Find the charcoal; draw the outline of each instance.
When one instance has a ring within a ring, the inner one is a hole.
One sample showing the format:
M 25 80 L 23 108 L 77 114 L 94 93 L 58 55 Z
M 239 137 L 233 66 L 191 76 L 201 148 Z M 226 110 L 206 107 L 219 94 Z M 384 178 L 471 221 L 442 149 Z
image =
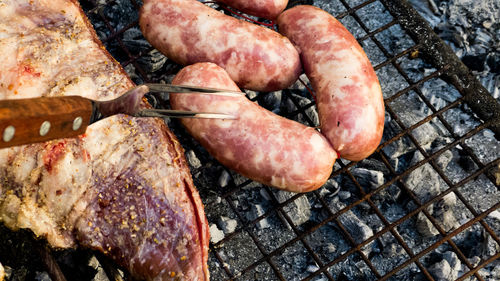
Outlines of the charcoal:
M 240 174 L 233 171 L 230 172 L 230 177 L 233 181 L 235 185 L 241 185 L 245 183 L 245 189 L 249 189 L 257 187 L 261 187 L 261 184 L 255 181 L 250 181 L 248 184 L 249 179 Z M 243 200 L 247 200 L 245 199 L 243 198 Z
M 435 236 L 439 234 L 438 230 L 433 226 L 431 221 L 427 218 L 423 212 L 420 212 L 417 216 L 416 226 L 419 233 L 423 236 L 427 238 L 427 237 L 431 237 Z
M 311 106 L 304 110 L 305 116 L 302 114 L 297 114 L 293 116 L 293 120 L 297 121 L 301 123 L 313 126 L 319 126 L 319 119 L 318 114 L 314 106 Z M 312 101 L 308 98 L 292 93 L 290 98 L 284 99 L 286 112 L 290 113 L 296 111 L 297 107 L 292 99 L 295 100 L 300 108 L 303 108 L 312 103 Z M 309 123 L 312 122 L 312 124 Z
M 491 257 L 492 256 L 499 252 L 500 252 L 500 245 L 496 243 L 494 239 L 489 235 L 485 229 L 482 229 L 482 238 L 483 238 L 481 246 L 481 253 L 483 258 Z
M 346 10 L 345 6 L 338 0 L 331 0 L 327 1 L 321 0 L 310 1 L 315 3 L 314 4 L 314 5 L 330 13 L 335 16 L 336 15 Z M 292 2 L 294 1 L 289 1 Z M 309 3 L 312 4 L 314 3 Z
M 439 12 L 435 3 L 431 1 L 411 0 L 408 2 L 412 3 L 416 10 L 428 21 L 431 26 L 431 27 L 435 27 L 442 20 L 436 14 L 436 12 Z
M 192 150 L 188 150 L 185 155 L 186 155 L 187 160 L 189 164 L 192 168 L 200 168 L 202 164 L 201 163 L 201 162 L 197 157 L 194 151 Z
M 471 70 L 482 71 L 484 71 L 487 54 L 481 54 L 477 55 L 467 55 L 462 58 L 462 60 L 466 66 L 470 68 Z
M 263 94 L 263 98 L 259 100 L 259 104 L 265 108 L 277 114 L 280 112 L 280 105 L 282 101 L 282 91 L 274 91 L 276 92 L 272 92 Z
M 500 53 L 498 52 L 492 52 L 494 53 L 489 53 L 487 59 L 487 63 L 489 67 L 491 72 L 499 73 L 500 75 Z
M 216 243 L 224 239 L 224 232 L 219 229 L 216 224 L 211 224 L 209 228 L 210 236 L 210 240 L 212 243 Z
M 495 134 L 489 129 L 485 129 L 479 133 L 465 140 L 465 144 L 472 148 L 474 150 L 475 154 L 483 163 L 487 163 L 494 160 L 498 158 L 500 149 L 500 142 L 494 138 Z
M 312 273 L 317 271 L 318 269 L 319 271 L 319 267 L 316 265 L 310 265 L 306 267 L 307 272 L 308 272 Z
M 258 92 L 250 90 L 246 90 L 246 92 L 245 92 L 248 98 L 252 100 L 253 100 L 258 96 Z
M 499 221 L 500 223 L 500 211 L 496 210 L 494 211 L 489 214 L 488 213 L 488 217 L 493 218 Z
M 494 280 L 500 280 L 500 263 L 499 265 L 497 261 L 496 267 L 495 265 L 491 271 L 491 278 Z
M 157 50 L 153 49 L 142 56 L 137 60 L 144 70 L 151 73 L 151 72 L 155 72 L 161 70 L 163 66 L 167 61 L 167 57 L 166 57 Z
M 306 89 L 305 85 L 299 80 L 301 80 L 308 85 L 311 89 L 310 84 L 310 82 L 308 78 L 305 74 L 302 74 L 297 81 L 288 88 L 288 89 L 293 90 L 299 90 L 304 92 L 308 90 Z
M 455 193 L 450 193 L 445 196 L 434 205 L 433 211 L 433 215 L 439 223 L 443 230 L 447 232 L 456 228 L 460 225 L 456 218 L 454 213 L 453 208 L 456 204 L 457 199 Z
M 246 215 L 249 220 L 262 216 L 265 213 L 263 208 L 262 205 L 258 204 L 252 204 L 250 208 L 250 213 Z M 264 219 L 260 219 L 256 224 L 258 228 L 259 229 L 263 229 L 271 227 L 268 221 L 267 218 L 262 218 Z
M 350 171 L 361 186 L 370 189 L 374 189 L 378 187 L 384 183 L 384 176 L 382 172 L 378 171 L 370 170 L 363 168 L 354 168 Z
M 473 258 L 471 257 L 477 256 L 481 259 L 482 253 L 482 247 L 484 238 L 480 231 L 479 231 L 475 229 L 471 229 L 471 230 L 467 232 L 464 238 L 458 245 L 466 257 Z
M 478 256 L 473 256 L 473 257 L 468 259 L 468 260 L 473 267 L 476 267 L 481 262 L 481 258 Z
M 338 183 L 333 179 L 329 179 L 322 187 L 320 190 L 321 191 L 328 191 L 331 196 L 335 195 L 340 191 L 340 187 Z
M 219 177 L 218 182 L 218 183 L 220 187 L 226 187 L 229 183 L 231 179 L 231 175 L 225 170 L 224 169 Z
M 500 8 L 500 2 L 496 0 L 486 0 L 482 1 L 468 0 L 463 0 L 441 1 L 437 14 L 432 12 L 428 5 L 428 0 L 412 0 L 410 1 L 423 17 L 429 21 L 431 25 L 441 38 L 450 45 L 457 55 L 470 69 L 475 70 L 475 74 L 481 77 L 487 75 L 491 76 L 495 79 L 500 78 L 499 71 L 500 67 L 497 42 L 500 40 L 499 26 L 500 18 L 498 11 Z M 500 85 L 490 88 L 489 79 L 480 79 L 481 82 L 496 99 L 500 99 L 497 94 L 500 92 Z
M 390 158 L 392 159 L 396 159 L 401 156 L 405 154 L 413 151 L 416 149 L 414 145 L 406 138 L 400 138 L 386 146 L 382 149 L 385 154 Z M 395 135 L 398 129 L 394 129 L 397 125 L 391 122 L 387 122 L 387 118 L 385 125 L 386 123 L 385 131 L 389 131 L 394 130 Z M 385 142 L 387 139 L 384 138 L 383 141 Z
M 480 28 L 476 28 L 474 36 L 475 34 L 474 42 L 476 45 L 476 47 L 483 47 L 484 50 L 487 51 L 486 50 L 490 44 L 493 35 L 487 31 L 484 30 Z M 486 59 L 487 54 L 481 54 L 480 53 L 481 59 L 483 55 L 484 55 L 485 59 Z
M 309 220 L 311 216 L 311 204 L 306 196 L 301 196 L 296 199 L 283 207 L 283 211 L 289 216 L 292 221 L 296 226 L 301 225 Z M 287 200 L 295 194 L 288 192 L 280 190 L 276 192 L 277 200 L 281 203 Z
M 481 82 L 485 87 L 493 96 L 496 99 L 500 102 L 500 74 L 500 67 L 499 65 L 498 71 L 497 69 L 498 74 L 494 74 L 492 70 L 491 72 L 486 71 L 478 74 Z M 500 59 L 499 59 L 498 63 L 500 66 L 500 60 Z
M 388 206 L 390 207 L 384 208 L 382 204 L 382 210 L 383 208 L 384 216 L 391 222 L 395 221 L 405 214 L 405 212 L 404 207 L 399 204 L 392 204 Z M 398 191 L 398 193 L 394 192 L 397 195 L 392 195 L 392 201 L 396 201 L 400 194 L 400 189 L 393 185 L 389 186 L 392 187 L 396 187 L 393 189 Z M 389 192 L 388 194 L 390 195 L 393 193 Z M 391 199 L 386 199 L 387 202 Z
M 10 272 L 11 280 L 14 281 L 22 281 L 26 280 L 28 273 L 29 272 L 27 268 L 23 266 L 21 266 L 21 267 L 13 269 L 12 268 Z M 8 273 L 6 272 L 7 277 L 8 277 Z
M 268 192 L 264 189 L 260 189 L 259 192 L 262 198 L 266 199 L 264 200 L 270 201 L 271 199 L 271 198 Z
M 327 251 L 327 252 L 331 254 L 331 253 L 335 253 L 337 251 L 337 247 L 332 243 L 327 243 L 325 247 L 325 248 Z
M 481 24 L 487 20 L 494 19 L 498 20 L 499 15 L 498 12 L 500 8 L 500 3 L 496 0 L 485 0 L 481 1 L 469 0 L 452 0 L 448 7 L 447 12 L 449 19 L 449 23 L 457 25 L 464 25 L 466 26 L 469 21 L 475 24 Z
M 404 250 L 398 243 L 394 242 L 395 243 L 391 243 L 384 247 L 383 252 L 382 254 L 386 257 L 392 257 L 402 255 L 404 252 Z
M 35 275 L 34 280 L 37 281 L 52 281 L 52 280 L 47 272 L 43 271 L 44 272 L 36 272 Z
M 438 166 L 442 171 L 446 170 L 446 169 L 448 165 L 451 161 L 453 157 L 453 155 L 452 151 L 448 150 L 447 150 L 443 152 L 435 161 Z
M 451 270 L 450 275 L 450 279 L 453 280 L 457 279 L 458 277 L 459 272 L 461 268 L 461 262 L 455 252 L 451 251 L 448 251 L 443 254 L 443 258 L 447 261 L 450 266 Z
M 387 175 L 391 173 L 390 172 L 388 168 L 386 167 L 384 163 L 378 160 L 370 158 L 367 158 L 357 164 L 357 167 L 360 168 L 365 168 L 369 170 L 379 171 L 383 173 L 383 175 Z
M 344 201 L 350 198 L 351 197 L 351 193 L 348 191 L 339 191 L 338 195 L 340 199 Z
M 360 243 L 371 237 L 374 234 L 372 229 L 356 215 L 351 211 L 349 211 L 340 216 L 340 220 L 342 224 L 347 230 L 351 235 L 356 243 Z
M 123 33 L 123 42 L 131 51 L 138 52 L 148 49 L 152 47 L 147 40 L 143 37 L 142 33 L 139 28 L 135 27 L 134 27 L 127 30 Z
M 429 267 L 429 272 L 435 279 L 439 281 L 443 281 L 454 280 L 452 277 L 452 269 L 448 261 L 444 259 L 437 263 L 436 263 Z
M 96 272 L 96 273 L 94 276 L 92 281 L 109 281 L 109 279 L 106 274 L 103 268 L 95 256 L 92 256 L 89 261 L 88 265 L 93 268 Z
M 237 222 L 235 219 L 233 219 L 223 216 L 221 216 L 218 222 L 218 226 L 223 230 L 225 234 L 228 234 L 234 232 L 236 228 L 238 223 Z
M 374 235 L 372 228 L 378 228 L 375 225 L 377 220 L 375 215 L 371 215 L 366 218 L 369 223 L 373 223 L 370 225 L 360 219 L 360 217 L 351 210 L 350 210 L 340 216 L 339 220 L 342 225 L 347 231 L 351 236 L 353 240 L 357 243 L 361 243 Z M 344 208 L 346 205 L 339 201 L 337 196 L 331 200 L 329 205 L 333 212 L 337 211 Z M 371 242 L 361 250 L 368 257 L 375 248 L 375 242 Z M 370 219 L 371 216 L 374 219 Z
M 136 69 L 133 64 L 129 64 L 123 68 L 125 69 L 125 70 L 127 74 L 134 82 L 134 83 L 139 84 L 143 83 L 143 81 L 141 77 L 136 73 Z
M 405 177 L 404 182 L 415 194 L 419 198 L 421 202 L 427 201 L 433 197 L 438 195 L 442 188 L 442 181 L 436 171 L 432 167 L 431 165 L 427 163 L 414 170 L 409 176 Z M 413 165 L 422 160 L 423 160 L 423 156 L 418 151 L 414 156 L 411 162 Z

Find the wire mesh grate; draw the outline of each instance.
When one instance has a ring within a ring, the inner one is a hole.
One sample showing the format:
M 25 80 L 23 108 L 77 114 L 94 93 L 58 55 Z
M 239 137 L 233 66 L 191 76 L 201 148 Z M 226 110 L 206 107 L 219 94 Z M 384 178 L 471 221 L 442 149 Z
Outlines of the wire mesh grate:
M 332 195 L 339 191 L 328 187 L 306 194 L 290 194 L 284 197 L 279 192 L 260 185 L 231 172 L 206 155 L 201 166 L 193 170 L 193 174 L 213 172 L 229 174 L 230 179 L 227 185 L 220 189 L 215 175 L 209 175 L 209 184 L 196 182 L 205 201 L 209 222 L 214 224 L 224 216 L 236 220 L 238 227 L 219 241 L 210 243 L 210 267 L 215 280 L 233 279 L 246 280 L 254 279 L 283 280 L 340 280 L 354 276 L 370 279 L 398 279 L 400 272 L 411 271 L 410 275 L 421 275 L 429 280 L 434 280 L 426 261 L 437 249 L 444 248 L 454 253 L 464 266 L 464 273 L 458 278 L 462 280 L 470 276 L 484 280 L 479 271 L 500 256 L 499 251 L 477 264 L 472 264 L 455 239 L 473 226 L 481 229 L 499 244 L 498 231 L 493 230 L 485 220 L 486 216 L 500 207 L 498 202 L 485 209 L 477 210 L 460 189 L 482 176 L 495 186 L 495 179 L 491 171 L 500 161 L 498 153 L 485 161 L 467 141 L 489 127 L 493 121 L 478 120 L 473 128 L 461 135 L 446 114 L 452 110 L 463 110 L 466 99 L 458 93 L 455 99 L 439 104 L 429 99 L 427 87 L 430 83 L 443 83 L 442 76 L 452 68 L 449 64 L 437 68 L 427 67 L 433 71 L 426 73 L 410 72 L 407 65 L 419 59 L 420 43 L 415 43 L 404 31 L 382 1 L 350 1 L 339 0 L 328 3 L 326 8 L 336 6 L 336 15 L 357 38 L 365 49 L 381 79 L 383 88 L 387 115 L 393 124 L 395 134 L 386 138 L 372 158 L 383 164 L 384 180 L 380 185 L 368 187 L 354 172 L 364 163 L 353 163 L 341 160 L 336 165 L 331 179 L 342 177 L 350 181 L 353 197 L 342 206 L 332 207 Z M 156 82 L 158 77 L 144 69 L 138 61 L 154 49 L 148 48 L 137 53 L 132 52 L 122 39 L 127 30 L 137 27 L 137 20 L 122 23 L 122 28 L 115 28 L 103 10 L 117 4 L 111 1 L 105 7 L 93 6 L 98 15 L 97 21 L 102 21 L 110 32 L 102 40 L 125 67 L 132 65 L 139 82 Z M 318 125 L 313 113 L 314 101 L 297 95 L 298 90 L 293 88 L 282 91 L 291 105 L 282 115 L 312 126 Z M 455 149 L 470 158 L 475 169 L 459 180 L 450 179 L 440 165 L 440 157 Z M 468 214 L 464 223 L 451 227 L 443 225 L 430 210 L 451 196 Z M 427 173 L 440 181 L 446 188 L 436 194 L 424 195 L 415 192 L 414 182 L 407 180 L 414 173 Z M 425 146 L 426 123 L 439 123 L 445 135 L 450 136 L 439 149 L 432 151 Z M 391 146 L 400 143 L 413 149 L 420 157 L 402 170 L 393 160 Z M 402 230 L 414 227 L 417 216 L 429 223 L 436 234 L 424 244 L 418 234 L 414 237 Z M 369 250 L 373 243 L 385 243 L 397 253 L 392 267 L 376 261 L 380 257 Z M 382 193 L 404 194 L 410 208 L 392 216 Z M 299 200 L 313 202 L 316 221 L 303 223 L 293 208 Z M 411 99 L 420 106 L 425 106 L 425 113 L 411 118 L 400 116 Z M 207 154 L 180 129 L 176 128 L 186 150 L 192 150 L 201 155 Z M 353 232 L 361 231 L 353 219 L 373 230 L 360 237 Z M 266 94 L 247 94 L 252 100 L 263 104 Z M 342 240 L 341 249 L 331 249 L 330 239 Z M 167 63 L 168 74 L 174 74 L 180 67 Z M 343 272 L 347 266 L 360 272 L 349 276 Z M 276 229 L 265 228 L 269 222 L 281 226 Z M 246 202 L 249 198 L 254 202 L 264 202 L 256 207 Z M 139 2 L 131 0 L 131 5 L 136 9 L 141 6 Z M 290 262 L 295 256 L 299 262 L 307 261 L 307 265 Z M 458 90 L 444 82 L 450 92 Z M 382 79 L 387 77 L 396 77 L 393 82 Z M 366 218 L 355 214 L 371 214 Z
M 222 217 L 236 222 L 236 228 L 224 232 L 222 239 L 210 243 L 209 269 L 213 280 L 409 280 L 436 280 L 432 268 L 444 254 L 452 255 L 462 266 L 456 280 L 487 279 L 481 272 L 500 258 L 500 223 L 489 215 L 500 208 L 500 192 L 495 172 L 500 166 L 500 139 L 489 129 L 499 124 L 496 118 L 482 119 L 482 115 L 472 110 L 466 91 L 452 83 L 447 76 L 455 70 L 452 63 L 435 64 L 424 59 L 425 43 L 415 42 L 401 24 L 405 19 L 394 11 L 390 0 L 334 0 L 330 1 L 291 1 L 290 5 L 301 4 L 314 4 L 332 13 L 355 35 L 372 62 L 382 85 L 386 110 L 386 127 L 383 142 L 370 158 L 357 163 L 338 159 L 328 184 L 320 189 L 306 194 L 293 194 L 275 190 L 247 179 L 223 167 L 192 139 L 175 120 L 168 123 L 187 151 L 193 151 L 202 164 L 191 167 L 192 175 L 204 202 L 209 223 L 220 226 Z M 145 42 L 138 28 L 138 12 L 142 3 L 137 0 L 117 0 L 103 1 L 83 0 L 81 4 L 107 49 L 122 65 L 136 83 L 168 81 L 181 68 L 156 52 L 150 45 L 136 42 Z M 307 95 L 308 80 L 303 76 L 304 85 L 299 83 L 281 92 L 281 115 L 311 126 L 318 126 L 314 99 Z M 452 224 L 445 223 L 439 212 L 451 200 L 460 214 Z M 481 232 L 481 239 L 496 246 L 482 257 L 469 243 Z M 270 94 L 247 92 L 247 97 L 260 104 L 270 103 Z M 375 165 L 375 181 L 366 180 L 363 174 Z M 486 136 L 496 151 L 480 151 Z M 436 100 L 432 92 L 441 90 L 449 93 L 446 99 Z M 440 183 L 438 190 L 427 186 L 426 182 Z M 405 113 L 415 104 L 418 108 L 414 115 Z M 159 100 L 155 106 L 168 107 L 167 101 Z M 459 157 L 465 163 L 449 161 L 450 157 Z M 438 144 L 433 147 L 429 142 L 429 134 L 437 136 L 431 141 Z M 419 229 L 424 228 L 429 232 L 425 238 Z

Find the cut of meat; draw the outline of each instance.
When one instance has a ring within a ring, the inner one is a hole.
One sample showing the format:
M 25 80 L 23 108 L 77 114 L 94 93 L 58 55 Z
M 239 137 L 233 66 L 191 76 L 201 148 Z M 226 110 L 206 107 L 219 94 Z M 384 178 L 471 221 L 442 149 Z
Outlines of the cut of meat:
M 76 139 L 64 139 L 0 150 L 0 220 L 11 229 L 29 228 L 38 236 L 45 237 L 52 246 L 64 248 L 81 245 L 100 250 L 128 269 L 135 277 L 149 280 L 176 277 L 182 280 L 208 280 L 207 260 L 208 254 L 208 228 L 201 201 L 192 181 L 181 146 L 161 119 L 141 119 L 120 115 L 102 120 L 90 126 L 84 135 Z M 76 0 L 1 0 L 0 6 L 0 99 L 10 99 L 45 96 L 78 95 L 100 100 L 112 99 L 134 86 L 118 63 L 105 51 Z

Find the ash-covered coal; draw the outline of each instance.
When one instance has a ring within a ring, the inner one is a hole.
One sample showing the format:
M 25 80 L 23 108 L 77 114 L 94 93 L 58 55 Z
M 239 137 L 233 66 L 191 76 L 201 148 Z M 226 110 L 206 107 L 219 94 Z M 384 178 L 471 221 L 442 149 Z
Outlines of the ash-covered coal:
M 453 0 L 449 1 L 437 0 L 411 0 L 411 2 L 420 13 L 431 25 L 437 34 L 451 46 L 459 58 L 476 74 L 483 85 L 500 102 L 500 2 L 496 0 L 484 0 L 480 1 L 472 0 Z
M 288 245 L 271 259 L 286 280 L 300 280 L 320 269 L 304 245 L 304 240 L 325 265 L 355 247 L 354 243 L 362 243 L 387 227 L 366 201 L 345 212 L 335 221 L 328 222 L 289 245 L 290 241 L 315 226 L 332 213 L 336 213 L 364 197 L 356 184 L 344 173 L 330 180 L 316 193 L 327 203 L 325 207 L 312 193 L 297 197 L 278 210 L 277 206 L 297 195 L 270 189 L 223 168 L 174 121 L 168 123 L 186 150 L 186 157 L 193 173 L 193 178 L 205 204 L 214 248 L 209 261 L 212 280 L 229 280 L 225 267 L 240 280 L 278 280 L 269 262 L 264 261 L 240 277 L 236 274 L 263 257 L 262 252 L 269 253 Z M 499 32 L 498 1 L 449 0 L 412 0 L 436 30 L 454 49 L 470 68 L 476 71 L 484 85 L 499 100 Z M 443 237 L 430 218 L 446 233 L 469 221 L 473 216 L 452 191 L 426 209 L 427 215 L 421 211 L 326 270 L 337 280 L 373 280 L 377 278 L 361 256 L 365 255 L 382 276 L 411 257 L 394 236 L 399 235 L 415 255 Z M 425 202 L 450 188 L 437 171 L 442 172 L 455 184 L 480 168 L 460 144 L 435 157 L 434 164 L 426 163 L 404 177 L 374 194 L 370 199 L 389 223 L 395 222 Z M 170 81 L 177 67 L 147 44 L 136 25 L 114 36 L 100 16 L 104 15 L 116 32 L 137 20 L 137 12 L 131 0 L 87 0 L 82 2 L 95 2 L 88 8 L 101 7 L 90 12 L 90 17 L 101 39 L 111 38 L 104 43 L 116 59 L 123 63 L 131 60 L 115 38 L 120 38 L 132 56 L 140 55 L 135 64 L 129 63 L 125 68 L 135 82 L 144 82 L 136 66 L 141 66 L 151 81 Z M 427 99 L 438 111 L 461 97 L 455 88 L 439 78 L 434 78 L 388 103 L 397 116 L 386 115 L 383 143 L 434 113 L 419 95 Z M 247 93 L 266 109 L 315 127 L 318 121 L 313 98 L 300 81 L 287 90 L 270 93 Z M 410 82 L 390 63 L 376 70 L 386 99 L 436 71 L 431 65 L 418 58 L 404 56 L 396 61 L 408 77 Z M 452 239 L 474 267 L 499 250 L 495 241 L 477 224 Z M 446 244 L 420 260 L 434 278 L 448 280 L 463 275 L 467 269 L 450 245 Z M 367 194 L 393 178 L 395 174 L 375 155 L 348 169 Z M 407 134 L 384 147 L 382 151 L 397 175 L 418 164 L 425 159 Z M 476 211 L 482 212 L 500 201 L 500 192 L 485 175 L 481 176 L 457 188 Z M 411 135 L 426 152 L 431 154 L 454 141 L 454 137 L 436 117 L 410 131 Z M 443 117 L 451 126 L 454 134 L 462 136 L 482 123 L 465 104 L 444 111 Z M 465 141 L 484 164 L 499 157 L 499 143 L 488 129 Z M 396 54 L 412 46 L 413 42 L 398 24 L 374 35 L 389 54 Z M 392 19 L 378 0 L 355 12 L 372 31 Z M 304 0 L 302 4 L 313 4 L 335 15 L 347 12 L 340 0 Z M 371 37 L 361 42 L 374 66 L 388 59 Z M 413 263 L 394 275 L 392 280 L 423 280 L 422 270 Z M 500 281 L 500 262 L 496 261 L 480 270 L 481 277 Z M 354 17 L 349 14 L 340 20 L 359 38 L 367 34 Z M 500 214 L 495 210 L 485 220 L 491 228 L 500 234 Z M 103 269 L 91 259 L 83 265 L 92 267 L 91 272 L 97 277 Z M 5 268 L 21 276 L 26 267 L 8 268 L 3 258 Z M 68 258 L 61 262 L 78 269 L 77 263 Z M 345 0 L 352 8 L 365 0 Z M 330 280 L 323 273 L 312 280 Z M 227 196 L 227 191 L 236 187 L 237 191 Z M 309 86 L 307 77 L 302 74 L 301 79 Z M 43 273 L 43 267 L 36 267 L 36 271 Z M 434 9 L 427 3 L 435 3 Z M 257 247 L 254 238 L 261 244 Z M 349 241 L 348 234 L 355 242 Z

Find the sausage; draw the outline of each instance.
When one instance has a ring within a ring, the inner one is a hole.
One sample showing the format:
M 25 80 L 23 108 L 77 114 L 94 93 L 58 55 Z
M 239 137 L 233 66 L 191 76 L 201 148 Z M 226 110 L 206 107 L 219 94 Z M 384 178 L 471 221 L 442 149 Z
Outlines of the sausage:
M 288 37 L 295 45 L 299 51 L 304 69 L 316 93 L 321 132 L 326 136 L 340 156 L 351 161 L 358 161 L 364 159 L 374 152 L 381 140 L 384 126 L 384 104 L 380 84 L 373 68 L 364 52 L 354 37 L 343 25 L 327 12 L 313 6 L 301 5 L 285 11 L 277 19 L 280 33 Z
M 257 91 L 274 91 L 288 87 L 297 79 L 301 72 L 300 58 L 297 51 L 287 38 L 272 30 L 225 15 L 195 0 L 146 0 L 140 12 L 140 27 L 146 39 L 156 48 L 172 60 L 184 66 L 198 62 L 213 62 L 224 68 L 240 87 Z
M 267 185 L 294 192 L 305 192 L 313 190 L 323 185 L 330 176 L 336 157 L 336 153 L 324 136 L 314 129 L 294 121 L 279 116 L 263 108 L 244 97 L 226 97 L 209 95 L 189 94 L 170 94 L 170 101 L 172 108 L 180 110 L 189 110 L 205 112 L 219 112 L 235 116 L 237 120 L 193 119 L 183 119 L 182 122 L 192 136 L 204 146 L 211 155 L 224 165 L 249 178 Z M 212 63 L 199 63 L 184 68 L 174 77 L 173 84 L 213 87 L 238 91 L 238 87 L 223 69 Z
M 280 13 L 285 9 L 288 3 L 288 0 L 219 0 L 219 1 L 228 5 L 245 13 L 259 17 L 268 19 L 272 20 L 277 18 Z

